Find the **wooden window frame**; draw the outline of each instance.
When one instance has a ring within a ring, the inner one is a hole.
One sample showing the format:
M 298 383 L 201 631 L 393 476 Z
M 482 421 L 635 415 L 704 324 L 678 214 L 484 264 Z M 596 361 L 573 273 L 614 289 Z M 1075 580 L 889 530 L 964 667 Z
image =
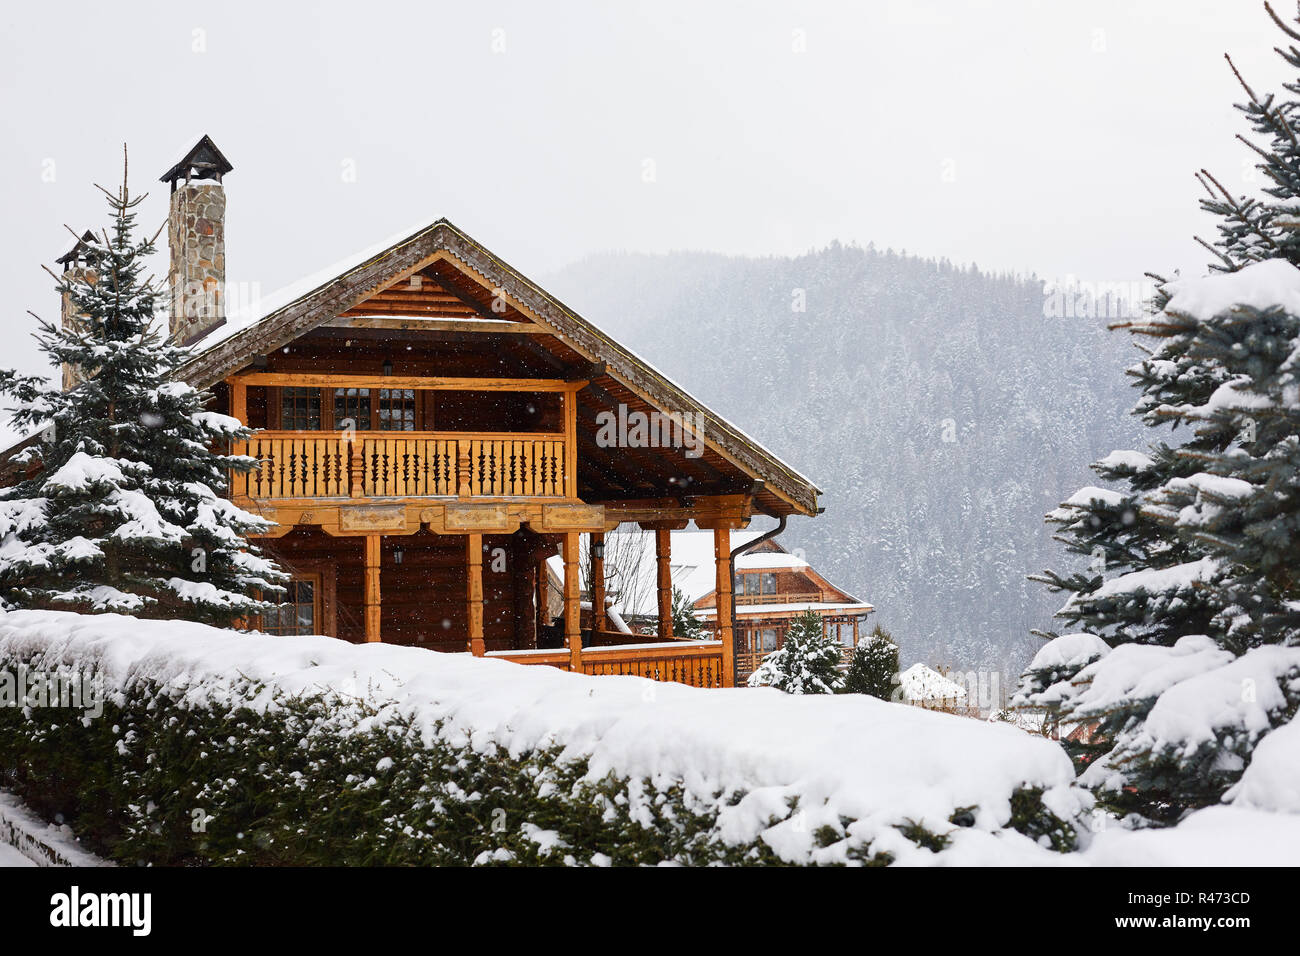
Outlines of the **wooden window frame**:
M 290 562 L 280 560 L 281 565 L 292 581 L 310 581 L 314 586 L 313 609 L 317 634 L 330 637 L 338 637 L 337 612 L 337 562 L 323 560 Z M 257 630 L 263 630 L 260 614 L 257 619 Z

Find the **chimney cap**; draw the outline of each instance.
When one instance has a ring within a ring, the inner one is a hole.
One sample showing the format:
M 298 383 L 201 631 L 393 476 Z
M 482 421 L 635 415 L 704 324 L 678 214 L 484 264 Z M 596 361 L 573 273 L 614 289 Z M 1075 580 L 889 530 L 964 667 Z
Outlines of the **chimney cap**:
M 231 171 L 233 167 L 220 151 L 210 137 L 204 134 L 193 147 L 186 152 L 177 162 L 160 177 L 160 182 L 169 182 L 174 189 L 177 179 L 214 179 L 219 183 L 225 173 Z
M 92 231 L 87 230 L 68 252 L 54 260 L 61 265 L 66 265 L 70 263 L 79 262 L 82 258 L 91 259 L 90 250 L 97 242 L 97 238 Z

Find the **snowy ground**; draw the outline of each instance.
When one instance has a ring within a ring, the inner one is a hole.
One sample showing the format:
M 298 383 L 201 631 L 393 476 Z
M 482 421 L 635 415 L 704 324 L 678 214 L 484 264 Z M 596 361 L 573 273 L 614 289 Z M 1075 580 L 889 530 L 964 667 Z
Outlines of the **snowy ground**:
M 0 868 L 21 867 L 36 867 L 35 863 L 24 856 L 16 849 L 12 847 L 0 844 Z

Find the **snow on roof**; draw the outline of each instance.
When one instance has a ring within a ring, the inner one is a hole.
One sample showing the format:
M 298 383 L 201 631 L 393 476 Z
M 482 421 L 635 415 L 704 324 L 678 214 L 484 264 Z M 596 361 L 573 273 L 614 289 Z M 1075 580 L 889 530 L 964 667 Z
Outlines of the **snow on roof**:
M 1286 260 L 1278 258 L 1253 263 L 1235 272 L 1170 281 L 1163 287 L 1172 295 L 1164 311 L 1203 321 L 1228 311 L 1235 306 L 1264 310 L 1280 305 L 1293 314 L 1300 314 L 1300 271 Z
M 800 569 L 810 567 L 809 563 L 796 555 L 783 552 L 761 551 L 743 554 L 736 558 L 733 563 L 735 570 Z
M 965 687 L 922 663 L 916 663 L 901 674 L 899 679 L 903 700 L 921 702 L 947 700 L 963 700 L 967 697 Z
M 196 342 L 193 347 L 193 355 L 199 355 L 229 340 L 239 333 L 254 326 L 275 312 L 294 302 L 307 296 L 341 276 L 362 265 L 392 247 L 415 237 L 430 228 L 430 220 L 426 218 L 376 243 L 371 244 L 273 292 L 238 307 L 228 313 L 225 323 Z

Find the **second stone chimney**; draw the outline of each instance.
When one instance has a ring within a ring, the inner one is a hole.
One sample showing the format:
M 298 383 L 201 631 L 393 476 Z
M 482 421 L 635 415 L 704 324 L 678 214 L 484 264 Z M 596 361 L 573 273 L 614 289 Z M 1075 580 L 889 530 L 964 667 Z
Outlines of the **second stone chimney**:
M 168 234 L 170 261 L 170 336 L 177 344 L 188 345 L 225 323 L 225 265 L 224 224 L 226 204 L 222 177 L 233 168 L 208 136 L 204 136 L 159 179 L 171 186 Z
M 93 233 L 87 230 L 69 252 L 55 260 L 64 267 L 63 277 L 72 286 L 81 281 L 94 286 L 97 275 L 94 265 L 93 247 L 97 241 Z M 66 293 L 62 296 L 61 311 L 61 324 L 64 329 L 77 329 L 84 322 L 84 314 L 78 311 L 70 296 Z M 82 381 L 80 366 L 64 363 L 62 367 L 62 386 L 65 391 L 75 387 Z

